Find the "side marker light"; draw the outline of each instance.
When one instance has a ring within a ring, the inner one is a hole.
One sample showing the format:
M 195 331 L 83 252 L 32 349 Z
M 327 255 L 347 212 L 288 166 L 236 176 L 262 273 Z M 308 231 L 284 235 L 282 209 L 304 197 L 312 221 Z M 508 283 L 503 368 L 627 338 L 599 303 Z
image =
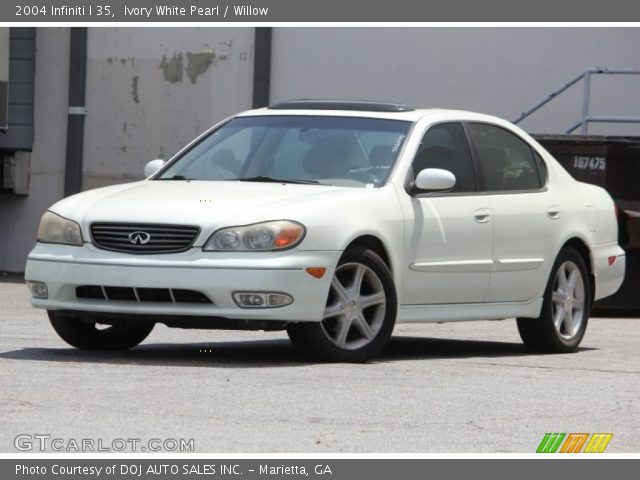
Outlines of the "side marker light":
M 324 267 L 307 267 L 305 270 L 308 274 L 314 277 L 319 279 L 323 277 L 326 272 L 326 268 Z

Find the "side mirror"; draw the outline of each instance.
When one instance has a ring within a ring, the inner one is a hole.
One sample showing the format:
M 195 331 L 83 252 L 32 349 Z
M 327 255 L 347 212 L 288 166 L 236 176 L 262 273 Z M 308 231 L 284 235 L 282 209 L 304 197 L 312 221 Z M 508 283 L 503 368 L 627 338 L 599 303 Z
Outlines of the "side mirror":
M 165 163 L 164 160 L 160 159 L 156 159 L 147 163 L 144 168 L 144 172 L 145 178 L 148 178 L 162 168 Z
M 454 187 L 456 179 L 454 174 L 447 170 L 436 168 L 428 168 L 420 171 L 415 180 L 415 187 L 421 190 L 436 191 L 448 190 Z

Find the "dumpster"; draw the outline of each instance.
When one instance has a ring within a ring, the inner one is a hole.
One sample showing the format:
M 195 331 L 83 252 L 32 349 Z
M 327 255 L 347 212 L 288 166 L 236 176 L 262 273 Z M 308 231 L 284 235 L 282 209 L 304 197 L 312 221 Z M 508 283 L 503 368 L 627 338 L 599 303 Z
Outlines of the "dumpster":
M 548 135 L 541 134 L 532 136 L 553 155 L 576 180 L 601 186 L 607 190 L 616 203 L 619 227 L 619 243 L 626 252 L 626 270 L 624 282 L 616 294 L 596 302 L 594 308 L 600 311 L 617 310 L 640 311 L 640 137 L 569 135 Z

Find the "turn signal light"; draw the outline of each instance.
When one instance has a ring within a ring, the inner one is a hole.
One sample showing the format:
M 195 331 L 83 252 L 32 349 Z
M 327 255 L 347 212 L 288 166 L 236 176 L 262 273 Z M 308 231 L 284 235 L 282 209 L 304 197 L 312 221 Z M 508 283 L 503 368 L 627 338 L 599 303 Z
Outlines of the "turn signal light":
M 298 225 L 292 225 L 282 229 L 278 234 L 274 240 L 274 246 L 277 248 L 285 248 L 293 244 L 298 241 L 304 232 L 302 227 Z
M 308 273 L 308 274 L 314 277 L 319 279 L 323 277 L 326 272 L 326 268 L 324 267 L 309 267 L 304 270 Z

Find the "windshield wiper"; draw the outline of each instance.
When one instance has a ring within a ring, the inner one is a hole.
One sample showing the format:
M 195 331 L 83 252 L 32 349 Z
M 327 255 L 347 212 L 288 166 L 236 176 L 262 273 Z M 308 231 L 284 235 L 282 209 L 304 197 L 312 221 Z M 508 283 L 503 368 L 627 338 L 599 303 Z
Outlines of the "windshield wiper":
M 252 182 L 279 183 L 302 184 L 320 184 L 317 180 L 289 179 L 282 179 L 266 176 L 253 176 L 255 177 L 238 178 L 237 181 Z
M 154 180 L 164 180 L 162 181 L 171 180 L 193 180 L 182 175 L 172 175 L 174 176 L 163 178 L 159 178 Z

